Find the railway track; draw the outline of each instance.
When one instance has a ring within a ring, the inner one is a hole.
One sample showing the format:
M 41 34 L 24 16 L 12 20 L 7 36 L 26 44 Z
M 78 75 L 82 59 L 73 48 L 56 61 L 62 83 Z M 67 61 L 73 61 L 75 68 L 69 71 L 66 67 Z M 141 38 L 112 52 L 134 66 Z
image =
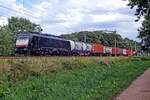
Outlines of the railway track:
M 67 57 L 71 58 L 72 57 L 88 57 L 86 56 L 0 56 L 0 59 L 14 59 L 27 58 L 49 58 L 62 57 L 62 58 Z
M 58 57 L 63 58 L 67 58 L 80 57 L 86 57 L 84 58 L 89 57 L 91 58 L 92 57 L 96 57 L 107 58 L 108 57 L 113 58 L 115 57 L 113 56 L 0 56 L 0 59 L 19 59 L 32 58 L 57 58 Z M 116 57 L 115 58 L 121 57 L 122 56 L 118 56 Z

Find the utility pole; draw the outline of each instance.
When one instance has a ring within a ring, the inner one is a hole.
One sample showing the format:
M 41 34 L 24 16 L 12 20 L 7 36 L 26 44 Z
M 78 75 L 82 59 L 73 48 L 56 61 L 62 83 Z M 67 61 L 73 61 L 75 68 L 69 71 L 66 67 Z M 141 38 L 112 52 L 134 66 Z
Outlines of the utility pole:
M 136 45 L 136 41 L 135 44 L 135 52 L 137 50 Z
M 114 43 L 115 47 L 114 45 L 115 49 L 115 56 L 117 56 L 116 50 L 117 52 L 116 47 L 117 49 L 117 39 L 115 37 L 115 45 Z M 117 31 L 116 30 L 112 31 L 104 30 L 104 32 L 111 32 L 117 34 Z
M 133 49 L 132 44 L 130 42 L 130 47 L 132 51 Z
M 116 39 L 115 37 L 115 56 L 117 56 L 116 51 L 117 44 Z
M 117 45 L 117 41 L 115 36 L 115 58 L 117 56 L 116 51 Z M 115 29 L 115 32 L 114 30 L 115 34 L 117 33 Z
M 86 31 L 84 34 L 84 41 L 86 44 Z
M 135 40 L 135 52 L 137 56 L 137 51 L 136 42 Z

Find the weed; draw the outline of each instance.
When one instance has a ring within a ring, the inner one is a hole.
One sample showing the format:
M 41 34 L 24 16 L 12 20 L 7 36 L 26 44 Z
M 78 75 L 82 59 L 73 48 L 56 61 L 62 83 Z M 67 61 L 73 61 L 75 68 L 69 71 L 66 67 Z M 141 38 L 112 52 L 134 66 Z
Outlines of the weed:
M 129 85 L 135 78 L 143 73 L 150 65 L 149 59 L 145 58 L 107 58 L 101 59 L 97 57 L 77 57 L 67 58 L 63 57 L 61 58 L 57 57 L 52 59 L 53 58 L 39 58 L 17 59 L 19 60 L 4 61 L 11 67 L 10 70 L 7 70 L 1 74 L 0 89 L 0 99 L 5 100 L 34 100 L 58 100 L 62 99 L 67 100 L 110 100 L 113 96 L 117 94 Z

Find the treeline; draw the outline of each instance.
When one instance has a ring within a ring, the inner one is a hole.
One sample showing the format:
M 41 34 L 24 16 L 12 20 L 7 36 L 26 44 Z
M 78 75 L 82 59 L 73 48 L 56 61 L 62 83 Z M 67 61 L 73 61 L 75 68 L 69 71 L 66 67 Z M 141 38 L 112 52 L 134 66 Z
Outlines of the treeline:
M 16 35 L 20 32 L 27 32 L 40 31 L 42 30 L 40 26 L 36 24 L 31 22 L 31 21 L 24 18 L 23 18 L 12 17 L 8 19 L 8 24 L 4 26 L 0 26 L 0 55 L 9 55 L 14 54 L 15 44 Z
M 15 47 L 15 43 L 16 35 L 21 32 L 41 32 L 42 30 L 42 29 L 39 24 L 38 26 L 37 24 L 33 23 L 29 20 L 24 18 L 12 17 L 8 19 L 8 24 L 4 26 L 0 26 L 0 55 L 9 55 L 14 54 Z M 81 31 L 83 32 L 78 32 L 70 34 L 65 35 L 61 35 L 63 38 L 77 41 L 81 41 L 84 42 L 85 38 L 85 34 L 86 36 L 86 42 L 89 43 L 100 43 L 106 46 L 110 46 L 114 47 L 115 43 L 115 38 L 117 42 L 117 47 L 133 49 L 134 50 L 135 48 L 135 41 L 131 40 L 127 38 L 122 38 L 120 35 L 113 32 L 112 33 L 108 33 L 103 31 L 92 31 L 94 32 L 86 31 Z M 136 47 L 138 48 L 141 46 L 137 43 L 136 42 L 137 46 Z
M 114 33 L 113 31 L 108 33 L 109 32 L 103 31 L 80 31 L 82 32 L 77 32 L 70 34 L 61 35 L 63 38 L 71 40 L 84 42 L 86 41 L 88 43 L 100 43 L 106 46 L 110 46 L 113 47 L 115 46 L 115 42 L 116 40 L 117 47 L 124 48 L 132 49 L 133 50 L 137 49 L 138 51 L 140 48 L 140 44 L 138 42 L 131 40 L 127 38 L 122 38 L 121 35 L 117 34 L 114 30 Z

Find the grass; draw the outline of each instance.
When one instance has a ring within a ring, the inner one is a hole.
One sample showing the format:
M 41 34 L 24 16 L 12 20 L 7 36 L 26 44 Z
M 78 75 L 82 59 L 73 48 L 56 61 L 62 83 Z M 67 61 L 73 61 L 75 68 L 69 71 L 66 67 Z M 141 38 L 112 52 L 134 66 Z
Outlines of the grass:
M 150 67 L 150 58 L 108 58 L 88 57 L 84 58 L 82 57 L 78 57 L 66 58 L 62 57 L 48 58 L 43 57 L 41 58 L 34 58 L 10 60 L 0 60 L 2 62 L 1 65 L 9 67 L 9 68 L 0 67 L 4 71 L 1 71 L 0 95 L 0 99 L 5 100 L 110 100 L 129 85 L 137 76 L 141 75 L 144 71 Z

